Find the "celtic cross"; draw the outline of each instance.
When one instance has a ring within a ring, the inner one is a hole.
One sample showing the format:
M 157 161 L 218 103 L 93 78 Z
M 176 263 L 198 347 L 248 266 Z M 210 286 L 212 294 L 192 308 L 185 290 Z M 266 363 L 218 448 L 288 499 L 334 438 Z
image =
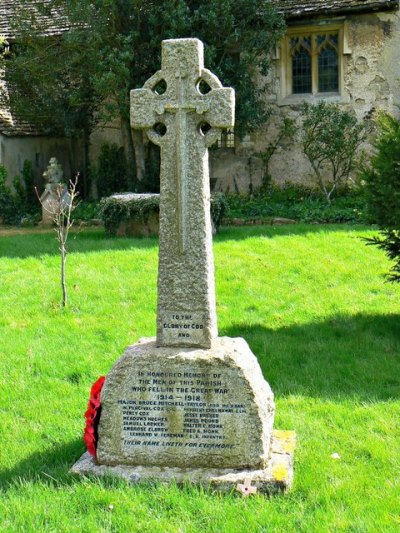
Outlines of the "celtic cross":
M 194 346 L 210 347 L 217 333 L 216 322 L 211 223 L 210 224 L 208 149 L 218 138 L 223 128 L 231 127 L 234 122 L 234 91 L 230 88 L 223 88 L 217 77 L 204 67 L 202 42 L 197 39 L 175 39 L 162 42 L 162 68 L 145 83 L 143 88 L 131 91 L 131 127 L 145 130 L 150 140 L 161 147 L 160 185 L 160 250 L 159 261 L 157 339 L 160 346 Z

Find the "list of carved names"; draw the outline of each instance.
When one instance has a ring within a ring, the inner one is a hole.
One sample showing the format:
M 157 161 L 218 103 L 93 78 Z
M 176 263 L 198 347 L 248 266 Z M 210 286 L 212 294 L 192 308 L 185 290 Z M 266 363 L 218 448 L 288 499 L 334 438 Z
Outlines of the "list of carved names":
M 246 416 L 246 406 L 242 403 L 232 400 L 234 385 L 229 378 L 229 372 L 224 374 L 208 372 L 195 372 L 183 369 L 179 371 L 152 371 L 143 369 L 137 371 L 137 378 L 132 384 L 130 397 L 117 399 L 117 403 L 122 415 L 122 432 L 123 448 L 128 450 L 134 447 L 181 447 L 215 449 L 232 449 L 236 444 L 224 434 L 224 426 L 229 418 Z

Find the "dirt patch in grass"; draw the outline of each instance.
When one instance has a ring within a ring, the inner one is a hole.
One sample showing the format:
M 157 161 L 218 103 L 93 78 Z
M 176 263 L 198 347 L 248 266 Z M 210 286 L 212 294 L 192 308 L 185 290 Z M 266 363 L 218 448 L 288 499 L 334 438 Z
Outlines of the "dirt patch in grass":
M 41 233 L 48 233 L 53 231 L 53 228 L 30 227 L 16 227 L 4 226 L 0 225 L 0 237 L 18 235 L 36 234 Z
M 6 237 L 19 235 L 40 234 L 50 233 L 54 232 L 55 228 L 51 227 L 16 227 L 0 225 L 0 237 Z M 99 226 L 95 224 L 91 225 L 80 223 L 73 227 L 71 231 L 76 232 L 84 230 L 100 230 Z

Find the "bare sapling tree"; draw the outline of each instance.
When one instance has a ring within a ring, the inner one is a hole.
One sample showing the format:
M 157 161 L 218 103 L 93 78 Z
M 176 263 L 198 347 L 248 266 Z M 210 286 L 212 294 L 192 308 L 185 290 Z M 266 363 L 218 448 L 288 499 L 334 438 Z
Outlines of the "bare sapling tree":
M 77 199 L 79 195 L 77 188 L 79 177 L 79 173 L 77 173 L 74 179 L 69 180 L 68 187 L 59 182 L 53 190 L 54 195 L 51 204 L 46 205 L 39 199 L 43 208 L 50 216 L 55 228 L 59 245 L 59 249 L 61 256 L 61 275 L 62 301 L 61 303 L 62 307 L 66 307 L 68 302 L 66 278 L 66 263 L 68 252 L 68 239 L 70 231 L 74 223 L 71 214 L 78 204 Z

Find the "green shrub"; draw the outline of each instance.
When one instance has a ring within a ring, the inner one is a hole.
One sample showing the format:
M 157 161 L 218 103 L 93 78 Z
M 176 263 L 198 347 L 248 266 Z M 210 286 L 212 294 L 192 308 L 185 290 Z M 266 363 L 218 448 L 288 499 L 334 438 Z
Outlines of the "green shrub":
M 275 126 L 277 129 L 277 134 L 274 140 L 270 141 L 265 149 L 255 155 L 259 157 L 263 161 L 264 169 L 262 180 L 262 189 L 266 190 L 270 187 L 272 178 L 269 169 L 270 162 L 276 151 L 283 141 L 287 142 L 292 142 L 296 132 L 296 124 L 294 120 L 289 117 L 283 117 L 280 126 Z
M 146 151 L 145 164 L 145 171 L 143 181 L 139 182 L 136 182 L 136 192 L 143 193 L 160 193 L 160 148 L 152 143 L 148 143 Z
M 369 164 L 362 169 L 361 177 L 365 183 L 365 193 L 369 220 L 378 224 L 381 230 L 381 236 L 367 240 L 369 244 L 376 245 L 385 251 L 390 259 L 396 261 L 388 278 L 392 281 L 400 282 L 400 123 L 394 116 L 381 112 L 377 118 L 378 133 L 374 145 L 377 153 L 370 160 Z
M 229 210 L 229 205 L 226 198 L 225 194 L 221 192 L 215 192 L 211 193 L 210 202 L 211 215 L 214 225 L 217 232 L 221 224 L 223 218 L 228 214 Z
M 349 112 L 341 109 L 337 104 L 321 101 L 316 105 L 302 104 L 302 116 L 303 120 L 301 131 L 303 150 L 312 167 L 317 185 L 330 205 L 333 194 L 339 187 L 347 182 L 355 164 L 357 150 L 364 138 L 364 125 L 358 122 L 357 118 Z M 325 173 L 329 174 L 329 178 L 324 178 Z
M 117 195 L 102 199 L 100 203 L 100 215 L 103 221 L 106 233 L 111 236 L 115 236 L 120 223 L 137 219 L 145 224 L 151 214 L 159 212 L 159 195 L 153 194 L 128 194 L 119 196 Z
M 15 190 L 15 199 L 19 207 L 19 211 L 28 215 L 33 215 L 40 211 L 40 204 L 36 194 L 32 162 L 28 160 L 25 160 L 22 168 L 21 176 L 16 176 L 13 181 L 13 185 Z
M 74 210 L 74 219 L 76 220 L 89 221 L 93 219 L 97 219 L 100 218 L 100 206 L 99 202 L 95 201 L 85 201 L 87 200 L 79 202 Z
M 338 190 L 336 198 L 329 205 L 319 189 L 298 185 L 287 184 L 283 187 L 271 186 L 266 190 L 259 191 L 251 197 L 243 195 L 231 194 L 226 197 L 229 205 L 229 218 L 258 219 L 264 219 L 268 221 L 275 217 L 287 218 L 306 223 L 358 223 L 365 222 L 364 206 L 365 200 L 358 190 L 347 189 L 343 188 Z
M 115 144 L 103 144 L 101 147 L 97 165 L 92 170 L 92 176 L 95 180 L 97 184 L 98 193 L 100 197 L 105 197 L 120 192 L 124 192 L 128 190 L 127 170 L 127 162 L 124 149 L 123 147 L 119 147 Z
M 19 215 L 18 214 L 17 204 L 15 199 L 10 189 L 6 184 L 7 172 L 4 166 L 0 165 L 0 222 L 4 224 L 11 224 L 15 223 Z
M 120 223 L 136 220 L 147 223 L 149 216 L 153 213 L 159 213 L 159 194 L 138 194 L 136 195 L 117 195 L 102 199 L 100 203 L 100 215 L 103 221 L 106 233 L 111 236 L 115 236 Z M 225 215 L 228 209 L 228 205 L 224 193 L 211 193 L 211 216 L 216 230 L 218 230 L 222 219 Z
M 36 195 L 32 165 L 30 161 L 25 161 L 21 175 L 14 178 L 13 182 L 14 192 L 6 185 L 7 173 L 6 168 L 0 165 L 0 222 L 4 224 L 16 225 L 23 224 L 34 225 L 40 220 L 40 204 Z
M 27 194 L 26 190 L 21 181 L 20 176 L 15 176 L 13 180 L 13 185 L 15 192 L 15 199 L 18 204 L 24 207 L 27 203 Z

